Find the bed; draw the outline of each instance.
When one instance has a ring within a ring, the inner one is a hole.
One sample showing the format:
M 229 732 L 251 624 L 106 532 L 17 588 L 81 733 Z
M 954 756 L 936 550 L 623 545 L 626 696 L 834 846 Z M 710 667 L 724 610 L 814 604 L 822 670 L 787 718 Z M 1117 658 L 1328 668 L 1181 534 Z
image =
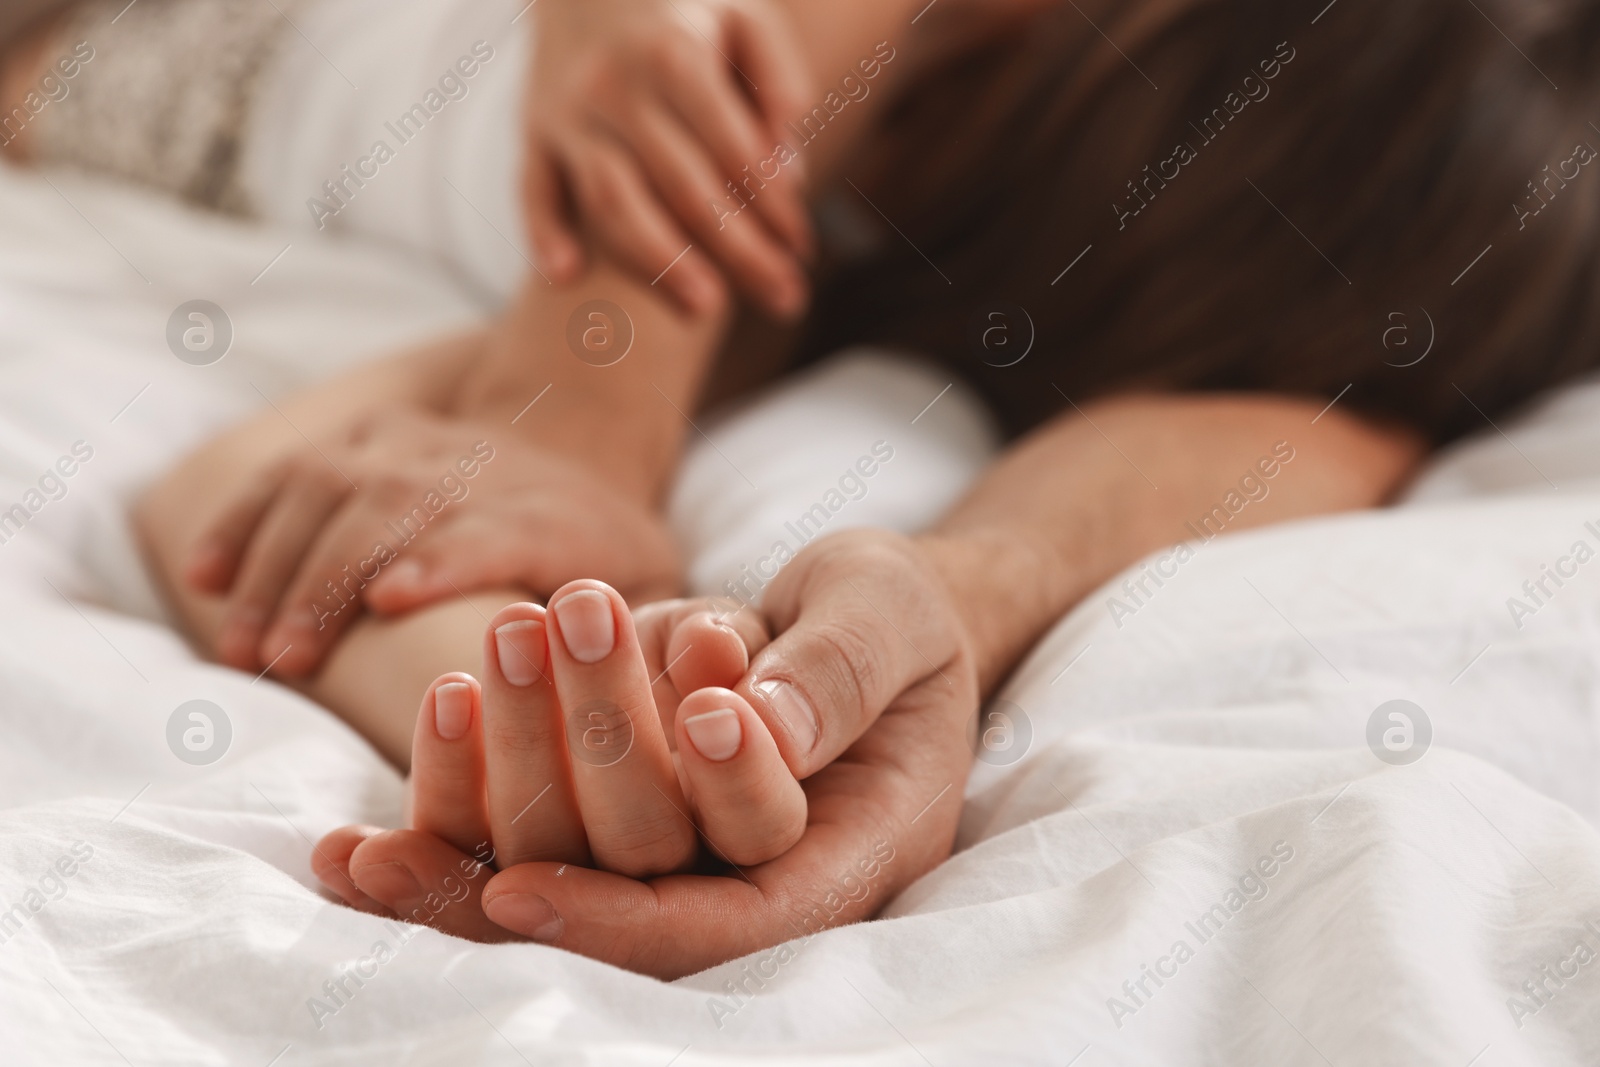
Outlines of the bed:
M 297 386 L 480 314 L 448 274 L 372 246 L 234 225 L 76 176 L 0 173 L 0 517 L 0 787 L 0 1037 L 5 1063 L 150 1064 L 926 1064 L 1594 1065 L 1600 1057 L 1600 575 L 1575 545 L 1600 548 L 1600 387 L 1582 382 L 1438 458 L 1397 508 L 1277 527 L 1209 542 L 1129 612 L 1112 610 L 1122 577 L 1062 619 L 990 706 L 955 855 L 865 923 L 809 938 L 779 968 L 763 953 L 667 984 L 537 945 L 480 946 L 348 910 L 319 893 L 307 863 L 312 840 L 340 823 L 399 819 L 401 779 L 327 711 L 275 683 L 202 662 L 171 627 L 142 567 L 124 515 L 136 492 L 184 450 Z M 948 382 L 883 353 L 854 353 L 716 423 L 688 461 L 672 502 L 699 587 L 713 592 L 878 439 L 894 442 L 896 459 L 834 522 L 915 528 L 960 493 L 995 445 L 990 427 L 958 387 L 924 410 Z M 232 345 L 214 362 L 178 359 L 167 338 L 174 309 L 199 298 L 225 309 Z M 213 708 L 202 734 L 186 711 Z

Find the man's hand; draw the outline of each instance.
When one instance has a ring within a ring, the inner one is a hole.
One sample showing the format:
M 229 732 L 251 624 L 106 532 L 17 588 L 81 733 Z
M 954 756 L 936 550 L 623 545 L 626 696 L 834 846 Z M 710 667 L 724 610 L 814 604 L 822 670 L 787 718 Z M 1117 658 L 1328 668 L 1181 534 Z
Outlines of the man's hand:
M 524 201 L 534 249 L 544 272 L 559 283 L 573 281 L 584 267 L 579 230 L 604 254 L 645 282 L 657 281 L 687 308 L 704 313 L 722 303 L 721 267 L 735 286 L 783 319 L 798 315 L 808 298 L 802 260 L 810 255 L 812 236 L 802 196 L 801 161 L 788 150 L 775 157 L 778 143 L 792 140 L 784 125 L 798 119 L 813 97 L 809 75 L 784 11 L 771 0 L 545 0 L 534 9 L 536 55 L 528 97 Z
M 1293 442 L 1298 459 L 1274 484 L 1270 505 L 1253 504 L 1244 525 L 1377 505 L 1409 475 L 1423 450 L 1412 434 L 1333 411 L 1316 417 L 1321 401 L 1266 397 L 1113 397 L 1049 423 L 1004 456 L 933 534 L 914 540 L 879 531 L 852 531 L 819 540 L 802 551 L 769 585 L 763 611 L 777 636 L 754 660 L 736 690 L 764 720 L 791 772 L 804 779 L 810 818 L 802 840 L 786 854 L 727 876 L 670 875 L 646 882 L 554 863 L 526 863 L 501 871 L 471 894 L 493 926 L 462 921 L 480 910 L 463 905 L 437 917 L 435 926 L 480 939 L 508 930 L 644 973 L 673 978 L 837 924 L 867 918 L 950 852 L 973 748 L 978 701 L 1074 602 L 1139 556 L 1183 536 L 1184 523 L 1255 472 L 1275 442 Z M 468 858 L 436 836 L 414 835 L 388 857 L 423 885 L 435 884 Z
M 253 671 L 275 662 L 275 670 L 291 678 L 313 672 L 363 607 L 395 614 L 463 592 L 510 586 L 544 597 L 576 575 L 593 576 L 643 601 L 674 594 L 682 574 L 676 548 L 661 520 L 641 504 L 606 487 L 586 466 L 483 424 L 400 407 L 357 422 L 337 444 L 299 448 L 259 480 L 237 487 L 235 499 L 192 548 L 185 578 L 199 590 L 228 594 L 228 605 L 216 642 L 217 656 L 228 664 Z
M 949 855 L 970 760 L 977 702 L 977 673 L 968 636 L 933 558 L 912 540 L 880 531 L 855 531 L 821 540 L 799 555 L 771 585 L 765 609 L 780 635 L 756 656 L 736 690 L 765 721 L 791 770 L 803 777 L 810 819 L 800 843 L 778 858 L 725 875 L 673 874 L 646 882 L 560 863 L 525 862 L 472 885 L 467 901 L 432 918 L 445 931 L 486 941 L 509 931 L 642 972 L 670 979 L 788 940 L 872 916 L 900 891 Z M 411 875 L 406 885 L 435 886 L 471 864 L 471 857 L 437 835 L 411 832 L 377 836 L 361 844 L 361 865 L 397 864 Z M 383 899 L 381 884 L 362 885 L 376 905 L 408 914 L 404 901 Z

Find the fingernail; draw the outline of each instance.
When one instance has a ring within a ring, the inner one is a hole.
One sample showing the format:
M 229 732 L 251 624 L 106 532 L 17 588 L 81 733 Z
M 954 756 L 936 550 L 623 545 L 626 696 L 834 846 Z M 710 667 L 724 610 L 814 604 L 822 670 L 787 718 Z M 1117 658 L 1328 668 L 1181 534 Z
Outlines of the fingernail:
M 238 631 L 259 630 L 267 620 L 267 613 L 259 607 L 247 606 L 234 613 L 232 623 L 232 628 Z
M 483 910 L 490 920 L 498 925 L 543 943 L 552 943 L 559 939 L 564 930 L 564 922 L 547 899 L 533 894 L 506 894 L 483 901 Z
M 276 655 L 292 645 L 311 643 L 319 630 L 326 628 L 327 620 L 334 613 L 328 613 L 320 619 L 312 609 L 292 611 L 279 619 L 262 639 L 263 656 Z M 269 648 L 274 651 L 265 652 Z
M 816 255 L 816 242 L 808 223 L 803 223 L 796 235 L 797 237 L 796 251 L 803 262 L 809 265 L 815 261 Z
M 407 906 L 425 896 L 420 884 L 408 868 L 396 861 L 370 865 L 352 873 L 353 878 L 359 878 L 358 890 L 402 914 L 408 910 Z
M 708 314 L 717 309 L 720 296 L 719 285 L 713 274 L 705 270 L 691 269 L 685 271 L 684 280 L 682 284 L 684 299 L 697 313 Z
M 196 547 L 190 556 L 187 572 L 191 582 L 212 580 L 212 576 L 223 566 L 224 558 L 222 550 L 213 543 L 207 542 Z
M 541 258 L 546 269 L 552 273 L 564 275 L 573 268 L 575 264 L 576 254 L 572 248 L 564 242 L 558 240 L 545 243 Z
M 731 708 L 723 708 L 687 718 L 684 722 L 686 732 L 695 749 L 707 759 L 718 762 L 726 761 L 737 753 L 742 743 L 742 726 L 736 710 Z
M 497 656 L 501 673 L 510 684 L 520 687 L 529 686 L 541 678 L 546 661 L 546 641 L 545 626 L 542 620 L 519 620 L 502 625 L 495 630 Z
M 405 559 L 397 562 L 385 572 L 384 577 L 389 584 L 401 586 L 411 591 L 422 584 L 425 573 L 425 568 L 419 561 L 412 559 Z
M 581 663 L 594 664 L 606 658 L 615 647 L 615 623 L 610 600 L 604 593 L 596 590 L 582 590 L 565 596 L 553 609 L 557 616 L 562 638 L 569 653 Z
M 440 737 L 448 741 L 457 740 L 465 736 L 471 723 L 472 711 L 471 689 L 469 685 L 457 682 L 439 686 L 434 690 L 436 729 Z
M 801 283 L 792 281 L 779 284 L 774 300 L 774 309 L 779 318 L 791 321 L 801 315 L 806 305 L 806 291 Z
M 241 610 L 225 625 L 218 638 L 218 650 L 224 657 L 234 661 L 242 659 L 254 662 L 262 634 L 262 627 L 266 620 L 264 612 L 254 608 L 246 608 Z
M 306 653 L 310 650 L 304 646 L 300 652 L 295 651 L 297 646 L 292 643 L 271 643 L 263 641 L 257 655 L 258 662 L 262 664 L 264 670 L 270 670 L 275 676 L 285 679 L 300 678 L 309 671 L 311 664 L 316 661 Z
M 801 693 L 791 684 L 775 679 L 770 679 L 755 684 L 754 689 L 762 695 L 784 725 L 802 754 L 809 753 L 816 743 L 819 729 L 816 713 Z

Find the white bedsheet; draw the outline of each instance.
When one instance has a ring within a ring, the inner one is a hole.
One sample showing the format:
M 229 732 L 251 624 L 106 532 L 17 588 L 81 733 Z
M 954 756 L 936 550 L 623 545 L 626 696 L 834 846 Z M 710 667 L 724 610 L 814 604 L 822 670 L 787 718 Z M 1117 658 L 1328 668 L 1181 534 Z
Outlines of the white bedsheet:
M 307 864 L 308 840 L 345 821 L 395 819 L 400 782 L 359 739 L 323 710 L 272 683 L 201 663 L 163 622 L 121 517 L 128 498 L 176 454 L 295 385 L 473 314 L 447 281 L 370 250 L 302 241 L 252 284 L 291 237 L 237 229 L 59 174 L 45 182 L 0 169 L 0 510 L 82 439 L 95 455 L 0 553 L 0 1053 L 7 1064 L 677 1063 L 988 1064 L 1573 1064 L 1600 1063 L 1600 700 L 1599 563 L 1585 567 L 1518 629 L 1505 602 L 1600 520 L 1600 459 L 1589 445 L 1600 395 L 1573 389 L 1554 410 L 1506 428 L 1527 459 L 1493 435 L 1439 462 L 1405 509 L 1293 525 L 1210 544 L 1119 628 L 1099 595 L 1065 618 L 1018 674 L 998 704 L 1032 733 L 1025 758 L 1009 767 L 980 765 L 970 787 L 958 854 L 890 904 L 882 920 L 820 934 L 731 1016 L 723 985 L 766 954 L 667 985 L 537 945 L 477 946 L 354 913 L 318 895 Z M 837 521 L 915 524 L 968 479 L 989 448 L 986 427 L 956 390 L 911 424 L 945 382 L 871 359 L 841 367 L 773 402 L 774 432 L 725 423 L 692 458 L 674 507 L 711 588 L 759 553 L 875 439 L 893 441 L 897 457 Z M 168 313 L 193 297 L 222 303 L 238 329 L 234 351 L 212 368 L 179 363 L 162 340 Z M 1382 764 L 1364 743 L 1368 715 L 1396 697 L 1417 702 L 1433 721 L 1433 749 L 1410 767 Z M 164 739 L 171 711 L 196 697 L 222 705 L 234 729 L 229 752 L 209 768 L 180 763 Z M 319 1029 L 307 1002 L 383 941 L 395 954 Z M 1194 926 L 1216 904 L 1219 929 Z

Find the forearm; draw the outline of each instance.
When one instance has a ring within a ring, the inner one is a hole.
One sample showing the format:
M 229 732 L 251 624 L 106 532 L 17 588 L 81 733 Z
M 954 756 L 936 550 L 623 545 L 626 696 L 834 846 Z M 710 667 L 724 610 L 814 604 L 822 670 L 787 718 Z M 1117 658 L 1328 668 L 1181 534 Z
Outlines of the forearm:
M 345 427 L 373 412 L 404 405 L 436 409 L 440 397 L 451 392 L 479 348 L 476 337 L 438 342 L 411 353 L 368 365 L 285 401 L 197 450 L 151 489 L 136 506 L 135 521 L 154 574 L 187 633 L 207 656 L 214 659 L 226 602 L 223 596 L 196 590 L 186 578 L 195 537 L 209 528 L 229 501 L 232 488 L 263 477 L 268 469 L 307 440 L 329 442 Z M 398 766 L 406 767 L 418 694 L 441 672 L 478 669 L 483 619 L 526 594 L 511 591 L 477 592 L 388 620 L 364 615 L 353 624 L 317 673 L 297 686 L 346 720 Z
M 707 374 L 733 317 L 727 303 L 698 316 L 670 301 L 658 278 L 646 285 L 591 249 L 592 269 L 575 285 L 556 287 L 537 274 L 530 277 L 505 316 L 486 359 L 463 383 L 457 405 L 475 413 L 498 410 L 514 416 L 542 392 L 537 409 L 517 420 L 521 431 L 547 445 L 575 442 L 615 460 L 649 458 L 659 481 L 671 470 Z M 874 52 L 880 42 L 905 40 L 919 0 L 890 0 L 866 5 L 853 0 L 777 0 L 790 17 L 797 46 L 818 88 L 818 107 L 844 76 L 862 77 L 861 65 L 868 62 L 876 73 L 876 89 L 828 120 L 827 134 L 794 146 L 811 177 L 829 176 L 882 112 L 896 72 Z
M 534 273 L 508 311 L 484 362 L 465 379 L 457 400 L 458 410 L 516 418 L 518 431 L 541 445 L 585 454 L 614 481 L 651 493 L 659 492 L 674 466 L 715 353 L 732 317 L 727 306 L 696 316 L 669 299 L 659 277 L 646 285 L 590 249 L 591 270 L 575 285 L 556 287 Z M 836 115 L 829 112 L 825 137 L 786 134 L 813 180 L 831 175 L 881 113 L 899 73 L 894 60 L 883 60 L 904 45 L 921 5 L 914 0 L 891 0 L 865 5 L 853 0 L 778 0 L 790 16 L 796 44 L 818 88 L 816 106 L 848 75 L 860 82 L 864 62 L 874 71 L 872 90 Z M 620 347 L 627 355 L 611 364 Z M 631 334 L 631 346 L 616 341 Z
M 635 280 L 603 261 L 576 284 L 557 288 L 533 274 L 494 329 L 482 359 L 465 374 L 450 408 L 457 413 L 504 419 L 510 433 L 588 463 L 615 487 L 653 499 L 662 491 L 676 464 L 709 369 L 727 329 L 730 313 L 724 306 L 701 316 L 674 306 L 661 290 Z
M 482 350 L 481 335 L 440 340 L 406 353 L 380 359 L 280 401 L 192 451 L 142 495 L 134 507 L 134 520 L 149 560 L 191 637 L 210 655 L 215 656 L 220 599 L 197 592 L 186 578 L 196 545 L 238 497 L 239 487 L 261 483 L 275 467 L 309 442 L 324 455 L 348 436 L 350 428 L 377 414 L 402 408 L 438 411 Z
M 700 315 L 684 312 L 658 277 L 648 283 L 633 278 L 594 248 L 586 260 L 595 265 L 576 285 L 556 287 L 535 273 L 507 314 L 484 363 L 468 376 L 458 397 L 460 411 L 503 414 L 524 436 L 544 446 L 583 456 L 618 486 L 658 495 L 674 467 L 713 358 L 732 317 L 726 305 Z M 789 17 L 794 41 L 816 87 L 816 99 L 804 103 L 821 109 L 825 118 L 774 133 L 792 146 L 813 183 L 828 181 L 879 119 L 910 62 L 896 57 L 930 24 L 949 25 L 944 13 L 913 26 L 927 0 L 889 0 L 865 5 L 854 0 L 776 0 Z M 581 14 L 580 0 L 554 0 L 545 29 L 570 26 L 562 16 Z M 945 0 L 958 22 L 983 6 L 975 0 Z M 826 105 L 843 91 L 851 97 L 849 107 Z M 1003 0 L 1005 8 L 1038 0 Z M 840 90 L 845 78 L 854 89 Z
M 1117 572 L 1158 548 L 1295 518 L 1379 505 L 1401 486 L 1425 451 L 1422 442 L 1407 431 L 1383 428 L 1332 409 L 1315 420 L 1322 403 L 1283 397 L 1211 396 L 1139 396 L 1110 399 L 1067 412 L 1022 441 L 994 465 L 974 490 L 923 540 L 971 624 L 983 691 L 987 694 L 1060 616 Z

